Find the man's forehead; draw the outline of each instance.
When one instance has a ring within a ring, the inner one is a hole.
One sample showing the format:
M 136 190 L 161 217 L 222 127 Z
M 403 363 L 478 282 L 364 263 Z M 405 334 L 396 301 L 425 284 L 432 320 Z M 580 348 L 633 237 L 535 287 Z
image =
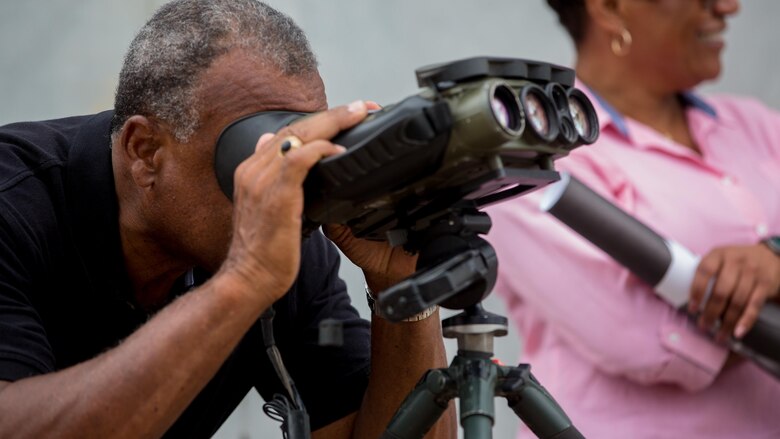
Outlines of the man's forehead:
M 308 112 L 320 111 L 328 108 L 323 83 L 317 71 L 300 74 L 286 74 L 279 69 L 254 56 L 242 56 L 237 52 L 231 52 L 217 59 L 202 75 L 198 89 L 199 100 L 203 106 L 203 113 L 213 115 L 217 113 L 238 116 L 261 111 L 284 110 Z

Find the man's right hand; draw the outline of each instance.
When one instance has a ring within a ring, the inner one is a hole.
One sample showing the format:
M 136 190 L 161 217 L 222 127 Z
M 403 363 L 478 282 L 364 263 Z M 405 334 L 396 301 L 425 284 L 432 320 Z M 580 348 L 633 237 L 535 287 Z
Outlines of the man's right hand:
M 255 152 L 237 168 L 235 175 L 233 234 L 230 250 L 221 271 L 236 277 L 246 285 L 246 291 L 272 295 L 267 298 L 273 303 L 287 291 L 293 283 L 299 269 L 303 204 L 303 183 L 310 169 L 321 159 L 344 151 L 343 147 L 335 145 L 328 140 L 339 132 L 356 124 L 367 116 L 366 104 L 361 100 L 346 106 L 337 107 L 301 120 L 282 129 L 276 134 L 265 134 L 258 141 Z M 280 151 L 284 142 L 290 135 L 302 140 L 302 147 L 291 149 L 283 155 Z M 271 288 L 256 291 L 260 284 Z

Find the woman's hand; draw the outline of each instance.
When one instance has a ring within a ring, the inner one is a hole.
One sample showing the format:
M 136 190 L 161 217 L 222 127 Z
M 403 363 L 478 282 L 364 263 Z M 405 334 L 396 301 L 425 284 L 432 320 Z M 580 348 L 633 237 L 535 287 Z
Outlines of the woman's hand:
M 689 304 L 689 312 L 694 314 L 700 312 L 699 326 L 708 330 L 719 320 L 721 321 L 717 336 L 718 341 L 725 341 L 730 334 L 739 339 L 750 330 L 756 321 L 760 310 L 766 301 L 777 296 L 780 289 L 780 258 L 763 244 L 723 247 L 715 249 L 703 257 L 698 267 L 693 284 Z M 704 302 L 708 285 L 713 280 L 711 296 Z

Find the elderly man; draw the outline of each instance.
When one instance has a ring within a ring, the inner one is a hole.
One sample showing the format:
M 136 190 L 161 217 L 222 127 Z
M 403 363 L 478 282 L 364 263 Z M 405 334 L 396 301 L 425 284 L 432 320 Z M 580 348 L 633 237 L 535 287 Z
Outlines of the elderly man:
M 377 437 L 405 395 L 425 370 L 445 364 L 437 312 L 418 315 L 416 320 L 394 324 L 375 316 L 370 326 L 358 317 L 337 274 L 339 257 L 333 245 L 320 233 L 301 238 L 302 183 L 310 167 L 323 157 L 343 150 L 326 139 L 362 120 L 368 112 L 363 101 L 327 111 L 323 85 L 304 34 L 289 18 L 255 0 L 180 0 L 163 6 L 133 40 L 120 76 L 114 111 L 51 121 L 13 124 L 0 130 L 0 437 L 209 437 L 253 386 L 267 399 L 283 389 L 267 358 L 257 318 L 273 304 L 276 311 L 275 330 L 277 344 L 310 414 L 315 438 Z M 214 145 L 221 130 L 234 119 L 259 111 L 279 109 L 320 113 L 257 141 L 256 152 L 236 170 L 234 204 L 219 189 L 213 169 Z M 415 259 L 382 243 L 356 241 L 345 228 L 329 227 L 330 236 L 364 272 L 369 286 L 378 292 L 413 272 Z M 327 317 L 344 321 L 345 347 L 325 348 L 317 346 L 317 324 Z M 451 437 L 453 428 L 449 418 L 436 427 L 432 437 Z M 304 145 L 281 155 L 282 145 L 290 135 L 301 139 Z

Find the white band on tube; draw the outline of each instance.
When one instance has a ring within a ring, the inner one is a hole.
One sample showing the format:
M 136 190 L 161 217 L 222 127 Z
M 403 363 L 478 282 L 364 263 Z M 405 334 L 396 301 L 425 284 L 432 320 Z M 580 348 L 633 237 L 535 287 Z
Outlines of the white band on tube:
M 547 187 L 544 191 L 540 204 L 541 211 L 548 212 L 552 207 L 556 205 L 568 187 L 571 177 L 569 173 L 565 172 L 560 172 L 560 180 L 547 186 Z
M 697 255 L 694 254 L 686 248 L 674 241 L 666 240 L 666 244 L 670 251 L 672 257 L 671 262 L 666 272 L 661 280 L 655 287 L 656 293 L 669 303 L 678 308 L 684 305 L 689 301 L 690 291 L 700 259 Z

